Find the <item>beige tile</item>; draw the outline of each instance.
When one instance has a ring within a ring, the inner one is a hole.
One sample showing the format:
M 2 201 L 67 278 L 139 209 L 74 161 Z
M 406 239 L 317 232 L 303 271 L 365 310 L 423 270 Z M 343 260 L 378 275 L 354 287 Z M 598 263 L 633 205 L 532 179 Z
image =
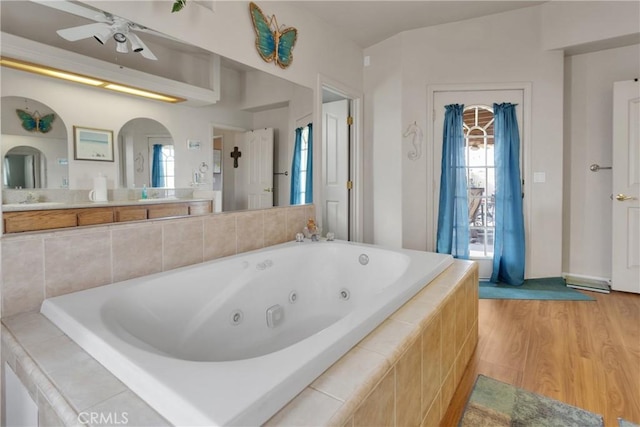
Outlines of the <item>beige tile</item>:
M 409 345 L 419 334 L 419 330 L 412 325 L 392 319 L 387 319 L 376 329 L 361 341 L 357 346 L 374 351 L 386 357 L 388 361 L 392 364 L 396 362 L 400 355 L 406 351 Z
M 64 334 L 50 339 L 35 343 L 28 348 L 28 352 L 44 372 L 47 373 L 67 368 L 68 369 L 83 361 L 91 358 L 85 351 Z
M 36 384 L 33 379 L 32 373 L 34 369 L 37 369 L 34 364 L 30 363 L 25 366 L 20 359 L 16 359 L 16 366 L 15 373 L 27 390 L 31 398 L 36 402 L 37 396 L 37 388 Z
M 422 354 L 421 337 L 418 337 L 396 364 L 396 425 L 401 426 L 420 426 L 422 417 L 421 406 L 421 376 Z
M 354 422 L 353 418 L 351 418 L 346 422 L 344 423 L 342 427 L 354 427 Z
M 429 407 L 421 425 L 423 427 L 440 427 L 440 420 L 442 416 L 441 401 L 440 394 L 438 394 L 434 400 L 432 405 Z
M 436 310 L 437 304 L 433 301 L 427 302 L 413 298 L 389 317 L 392 319 L 411 324 L 417 327 L 423 328 L 426 323 L 433 317 L 433 314 Z
M 381 379 L 385 372 L 389 370 L 390 366 L 385 357 L 375 352 L 359 347 L 354 347 L 312 383 L 310 387 L 342 401 L 352 400 L 356 402 L 360 402 L 376 383 Z
M 50 321 L 40 314 L 35 312 L 21 314 L 7 318 L 3 318 L 2 321 L 7 328 L 26 349 L 30 349 L 33 345 L 49 339 L 63 335 L 62 331 L 52 324 Z
M 262 248 L 264 247 L 264 213 L 261 209 L 260 211 L 250 211 L 237 213 L 237 251 L 240 253 Z
M 466 305 L 465 298 L 465 288 L 463 284 L 460 284 L 456 289 L 453 296 L 454 297 L 455 311 L 455 349 L 456 355 L 461 350 L 467 334 L 466 323 L 466 316 L 465 309 Z
M 203 220 L 201 216 L 200 218 L 176 220 L 163 223 L 163 271 L 203 262 Z
M 224 213 L 222 214 L 212 215 L 204 217 L 204 261 L 216 259 L 222 257 L 234 255 L 237 253 L 236 243 L 236 219 L 237 215 L 232 213 Z
M 456 383 L 454 381 L 454 375 L 452 370 L 444 379 L 441 391 L 441 409 L 442 413 L 446 412 L 446 411 L 453 396 L 456 387 Z
M 2 281 L 2 309 L 2 316 L 5 317 L 24 312 L 38 310 L 44 298 L 44 246 L 42 238 L 33 238 L 29 239 L 6 239 L 2 241 L 2 261 L 1 265 Z
M 442 318 L 439 311 L 434 318 L 423 328 L 422 339 L 422 413 L 424 415 L 428 409 L 432 406 L 434 400 L 438 393 L 441 383 L 441 345 L 442 337 L 441 333 L 442 327 Z
M 477 304 L 477 300 L 475 300 L 475 296 L 474 287 L 478 286 L 476 282 L 475 283 L 472 276 L 466 282 L 464 286 L 465 290 L 465 302 L 466 322 L 466 328 L 468 332 L 472 329 L 474 321 L 474 305 Z
M 286 225 L 286 209 L 280 208 L 281 209 L 276 208 L 272 209 L 268 209 L 264 211 L 264 246 L 270 246 L 288 241 Z
M 307 217 L 307 210 L 305 206 L 297 206 L 287 209 L 287 219 L 286 217 L 287 225 L 287 240 L 294 240 L 297 233 L 302 232 L 307 223 L 309 217 Z
M 442 316 L 442 375 L 445 376 L 453 366 L 456 354 L 455 323 L 455 299 L 451 297 L 446 300 L 441 310 Z
M 371 393 L 357 410 L 354 416 L 354 426 L 359 426 L 368 427 L 379 426 L 383 427 L 395 425 L 395 369 L 391 369 Z
M 312 204 L 304 205 L 305 211 L 305 215 L 306 219 L 311 218 L 316 218 L 315 206 L 312 202 Z
M 112 279 L 111 270 L 111 239 L 110 232 L 105 230 L 80 234 L 62 235 L 45 239 L 45 297 L 52 297 L 111 283 Z
M 331 417 L 341 406 L 342 402 L 310 388 L 306 388 L 263 425 L 268 426 L 308 426 L 325 425 Z
M 115 228 L 112 231 L 113 273 L 113 281 L 117 282 L 162 271 L 162 244 L 163 240 L 162 235 L 163 232 L 161 223 L 153 223 L 151 224 L 138 224 L 135 226 L 130 226 Z
M 90 424 L 93 426 L 113 426 L 119 424 L 124 426 L 149 427 L 159 427 L 170 426 L 172 425 L 161 416 L 145 402 L 129 389 L 83 411 L 89 419 L 92 415 L 99 422 Z
M 51 427 L 64 426 L 65 424 L 53 408 L 52 404 L 48 401 L 44 395 L 39 391 L 37 403 L 38 407 L 38 427 Z
M 57 370 L 48 374 L 54 384 L 61 392 L 72 407 L 78 411 L 82 411 L 103 401 L 127 390 L 125 386 L 95 360 L 91 358 L 77 363 L 73 366 Z

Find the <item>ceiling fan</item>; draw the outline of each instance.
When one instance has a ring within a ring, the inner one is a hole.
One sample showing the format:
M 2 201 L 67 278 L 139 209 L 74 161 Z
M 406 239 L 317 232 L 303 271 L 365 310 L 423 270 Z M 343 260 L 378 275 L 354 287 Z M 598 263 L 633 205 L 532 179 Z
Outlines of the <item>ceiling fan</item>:
M 92 23 L 58 30 L 58 35 L 69 41 L 76 41 L 92 37 L 101 44 L 106 44 L 112 37 L 116 44 L 116 52 L 121 53 L 129 53 L 129 44 L 132 52 L 140 53 L 144 58 L 151 60 L 157 60 L 157 58 L 135 32 L 146 32 L 158 35 L 161 34 L 128 20 L 106 12 L 66 1 L 31 0 L 37 3 L 92 20 L 97 22 Z

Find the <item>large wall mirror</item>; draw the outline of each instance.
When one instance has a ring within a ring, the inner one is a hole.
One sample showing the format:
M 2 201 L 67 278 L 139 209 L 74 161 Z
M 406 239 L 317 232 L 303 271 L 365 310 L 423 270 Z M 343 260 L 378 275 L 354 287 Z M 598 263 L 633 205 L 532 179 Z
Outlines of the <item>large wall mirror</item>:
M 107 93 L 103 90 L 82 88 L 83 95 L 77 94 L 79 86 L 8 69 L 3 78 L 33 79 L 44 86 L 39 92 L 43 100 L 55 99 L 56 105 L 63 110 L 69 126 L 78 125 L 112 130 L 115 138 L 114 163 L 76 161 L 66 153 L 67 147 L 73 147 L 72 135 L 57 135 L 61 148 L 59 153 L 51 154 L 40 148 L 47 163 L 45 183 L 51 188 L 89 189 L 95 173 L 105 173 L 109 178 L 109 188 L 137 188 L 154 186 L 149 172 L 153 162 L 153 145 L 173 146 L 174 179 L 167 177 L 161 186 L 213 191 L 225 210 L 237 210 L 263 206 L 249 201 L 250 189 L 244 188 L 252 158 L 263 159 L 267 149 L 254 144 L 263 137 L 251 139 L 251 133 L 267 129 L 271 132 L 270 165 L 271 184 L 261 186 L 273 206 L 290 205 L 291 167 L 297 127 L 311 122 L 313 108 L 313 90 L 225 58 L 220 58 L 220 101 L 211 105 L 166 104 L 155 101 L 144 101 L 125 95 Z M 120 66 L 194 85 L 209 79 L 203 64 L 210 64 L 212 53 L 171 39 L 143 34 L 145 45 L 157 55 L 159 61 L 151 61 L 134 52 L 124 53 L 116 51 L 113 40 L 101 45 L 91 38 L 70 42 L 57 35 L 56 30 L 92 23 L 89 20 L 40 3 L 26 2 L 0 2 L 2 32 L 81 55 L 89 62 L 97 60 L 115 62 Z M 10 117 L 17 123 L 16 108 L 24 107 L 24 97 L 2 98 L 3 157 L 5 153 L 5 117 Z M 51 111 L 32 99 L 30 109 L 44 115 Z M 66 181 L 61 173 L 52 176 L 53 165 L 69 167 Z M 62 119 L 56 116 L 55 129 L 65 129 Z M 90 7 L 83 4 L 68 2 L 52 3 L 69 3 L 79 7 Z M 12 146 L 31 145 L 16 141 Z M 12 95 L 20 89 L 13 86 Z M 94 91 L 86 97 L 87 90 Z M 197 129 L 197 137 L 191 138 Z

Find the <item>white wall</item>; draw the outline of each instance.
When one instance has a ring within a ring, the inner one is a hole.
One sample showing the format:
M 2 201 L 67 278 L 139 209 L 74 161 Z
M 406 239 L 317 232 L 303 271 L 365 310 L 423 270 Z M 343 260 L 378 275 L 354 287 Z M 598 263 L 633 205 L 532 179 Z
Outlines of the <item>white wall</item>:
M 359 90 L 362 88 L 362 49 L 352 42 L 341 37 L 333 28 L 293 2 L 283 1 L 270 1 L 260 6 L 268 17 L 275 14 L 280 25 L 292 26 L 298 29 L 298 37 L 293 53 L 293 62 L 285 71 L 272 63 L 265 63 L 255 49 L 255 34 L 251 21 L 248 2 L 240 1 L 215 1 L 214 12 L 194 2 L 188 2 L 187 6 L 179 13 L 171 13 L 170 2 L 158 1 L 137 1 L 133 2 L 97 1 L 87 0 L 83 2 L 101 9 L 129 19 L 197 46 L 239 62 L 310 88 L 315 87 L 318 73 L 331 77 Z
M 544 50 L 555 49 L 583 50 L 587 48 L 591 50 L 606 48 L 608 44 L 615 43 L 621 46 L 634 40 L 637 44 L 640 40 L 639 36 L 640 28 L 640 1 L 617 1 L 607 0 L 605 1 L 548 1 L 541 6 L 542 16 L 542 46 Z
M 565 61 L 565 142 L 564 181 L 565 185 L 563 271 L 569 273 L 607 279 L 611 277 L 611 216 L 612 170 L 604 170 L 594 173 L 588 169 L 593 162 L 603 166 L 612 166 L 612 132 L 613 82 L 632 79 L 640 77 L 640 44 L 567 57 Z
M 405 156 L 411 147 L 401 138 L 405 128 L 415 121 L 423 129 L 426 138 L 432 135 L 431 114 L 427 110 L 427 86 L 444 84 L 487 84 L 517 82 L 532 82 L 531 140 L 522 142 L 528 146 L 523 177 L 530 184 L 533 171 L 546 173 L 546 183 L 526 186 L 530 202 L 528 219 L 530 227 L 527 245 L 527 277 L 557 276 L 561 273 L 562 235 L 562 109 L 563 52 L 544 52 L 540 46 L 541 30 L 540 9 L 534 7 L 486 17 L 405 32 L 366 50 L 365 55 L 371 55 L 371 66 L 365 69 L 365 98 L 369 99 L 365 125 L 365 141 L 369 131 L 374 133 L 373 160 L 374 187 L 367 195 L 374 198 L 375 219 L 367 239 L 379 242 L 381 232 L 386 242 L 401 242 L 403 247 L 433 250 L 434 238 L 430 233 L 428 223 L 434 219 L 430 201 L 427 197 L 429 185 L 440 177 L 432 177 L 432 145 L 424 145 L 424 157 L 414 163 Z M 399 104 L 396 87 L 389 94 L 378 98 L 375 94 L 386 87 L 397 86 L 399 81 L 401 97 Z M 380 120 L 386 122 L 383 136 L 379 132 Z M 394 228 L 389 230 L 388 220 L 393 220 Z M 378 221 L 380 215 L 387 215 L 384 221 Z M 401 49 L 401 59 L 395 55 Z M 375 85 L 369 85 L 370 80 L 375 80 Z
M 381 43 L 366 50 L 364 55 L 369 56 L 371 65 L 364 69 L 364 148 L 365 156 L 364 241 L 394 247 L 401 247 L 403 223 L 402 206 L 403 186 L 400 142 L 402 105 L 402 45 L 404 39 L 400 34 L 386 40 Z

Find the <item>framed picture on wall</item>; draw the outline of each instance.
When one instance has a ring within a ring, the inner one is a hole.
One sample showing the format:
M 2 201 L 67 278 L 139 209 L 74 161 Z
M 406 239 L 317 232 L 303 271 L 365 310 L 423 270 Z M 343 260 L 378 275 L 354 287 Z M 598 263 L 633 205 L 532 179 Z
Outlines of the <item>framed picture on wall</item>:
M 77 160 L 84 160 L 114 162 L 113 131 L 107 130 L 74 126 L 74 158 Z

